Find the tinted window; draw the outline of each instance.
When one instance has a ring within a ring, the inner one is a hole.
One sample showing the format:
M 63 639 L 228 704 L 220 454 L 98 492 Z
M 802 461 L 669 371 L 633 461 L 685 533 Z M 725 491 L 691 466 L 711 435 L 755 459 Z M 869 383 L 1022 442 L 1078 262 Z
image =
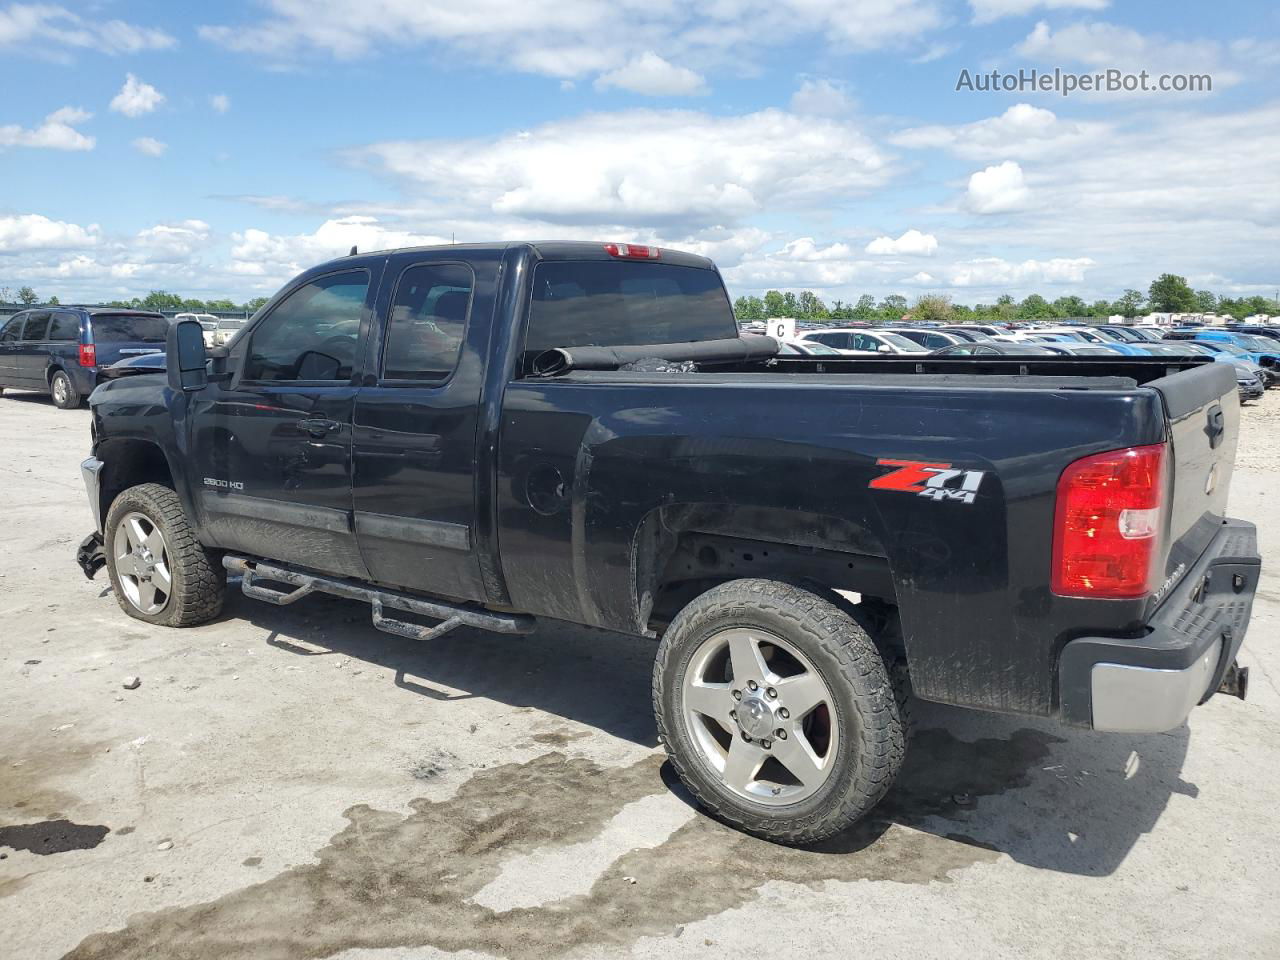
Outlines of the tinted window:
M 368 290 L 369 278 L 365 270 L 321 277 L 299 288 L 285 298 L 253 332 L 244 377 L 250 380 L 273 381 L 346 381 L 351 378 L 354 366 L 361 314 Z
M 461 264 L 430 264 L 410 267 L 401 274 L 392 304 L 383 359 L 383 378 L 390 379 L 443 380 L 450 375 L 457 362 L 471 301 L 473 278 L 470 268 Z
M 711 270 L 666 264 L 622 261 L 546 261 L 535 267 L 531 309 L 525 349 L 534 353 L 553 347 L 639 345 L 735 338 L 739 335 L 729 302 L 718 274 Z
M 95 343 L 128 342 L 164 343 L 166 339 L 169 323 L 163 316 L 143 316 L 102 314 L 93 316 L 90 322 Z
M 877 351 L 881 345 L 881 341 L 867 334 L 852 334 L 850 337 L 850 349 L 864 351 Z
M 18 314 L 8 320 L 0 331 L 0 342 L 13 342 L 20 338 L 22 326 L 25 320 L 25 314 Z
M 49 312 L 29 313 L 22 335 L 23 341 L 42 341 L 47 338 L 50 316 Z
M 67 313 L 58 313 L 54 315 L 48 336 L 49 340 L 60 341 L 73 341 L 78 342 L 80 337 L 80 319 L 78 315 Z

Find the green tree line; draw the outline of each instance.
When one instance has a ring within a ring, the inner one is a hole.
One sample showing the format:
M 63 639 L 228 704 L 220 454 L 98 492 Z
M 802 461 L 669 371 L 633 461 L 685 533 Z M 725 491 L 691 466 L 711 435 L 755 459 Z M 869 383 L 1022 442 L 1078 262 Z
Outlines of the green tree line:
M 1181 275 L 1163 274 L 1149 285 L 1146 295 L 1135 289 L 1127 289 L 1115 300 L 1098 299 L 1090 303 L 1075 295 L 1062 296 L 1050 301 L 1036 293 L 1018 301 L 1004 294 L 993 304 L 958 305 L 946 294 L 925 294 L 911 303 L 903 295 L 893 294 L 878 300 L 867 293 L 853 303 L 836 299 L 828 305 L 811 291 L 787 292 L 768 290 L 764 296 L 740 296 L 734 303 L 734 313 L 739 320 L 762 320 L 775 317 L 789 317 L 812 321 L 836 321 L 897 322 L 906 317 L 916 320 L 943 322 L 978 322 L 985 323 L 1075 317 L 1103 318 L 1118 314 L 1129 318 L 1150 313 L 1216 313 L 1240 319 L 1255 314 L 1280 315 L 1280 302 L 1261 296 L 1234 298 L 1218 296 L 1207 290 L 1194 290 Z
M 128 300 L 114 300 L 104 302 L 98 305 L 133 309 L 181 311 L 186 312 L 254 312 L 268 301 L 266 297 L 257 297 L 240 304 L 228 298 L 204 300 L 185 297 L 162 290 L 152 290 L 144 298 L 135 297 Z M 6 288 L 0 288 L 0 303 L 20 303 L 26 305 L 41 303 L 57 306 L 60 302 L 56 295 L 44 300 L 31 286 L 24 286 L 13 292 Z

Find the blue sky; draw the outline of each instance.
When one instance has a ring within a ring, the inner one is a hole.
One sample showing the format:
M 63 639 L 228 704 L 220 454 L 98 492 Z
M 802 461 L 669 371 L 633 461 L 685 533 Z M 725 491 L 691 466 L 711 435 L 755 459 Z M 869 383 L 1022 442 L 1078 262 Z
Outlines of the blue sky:
M 260 0 L 204 6 L 151 2 L 5 4 L 0 2 L 0 287 L 30 286 L 66 301 L 138 295 L 159 287 L 192 296 L 242 299 L 271 292 L 300 269 L 347 250 L 443 241 L 545 238 L 636 240 L 696 250 L 717 259 L 734 294 L 810 287 L 826 300 L 941 292 L 963 302 L 990 301 L 1001 293 L 1113 297 L 1168 270 L 1221 294 L 1272 294 L 1280 283 L 1280 10 L 1263 2 L 1178 5 L 1087 0 L 668 0 L 473 0 L 465 4 L 435 0 Z M 1075 93 L 955 91 L 959 73 L 1054 69 L 1212 75 L 1213 92 Z

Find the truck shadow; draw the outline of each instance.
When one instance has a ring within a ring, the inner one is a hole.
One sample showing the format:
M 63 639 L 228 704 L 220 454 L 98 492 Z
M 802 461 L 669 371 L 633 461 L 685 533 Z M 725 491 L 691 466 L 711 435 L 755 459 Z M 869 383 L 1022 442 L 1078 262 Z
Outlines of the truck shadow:
M 814 852 L 851 853 L 873 846 L 894 823 L 1006 856 L 1023 864 L 1075 875 L 1106 876 L 1114 872 L 1140 838 L 1153 829 L 1174 793 L 1196 798 L 1197 789 L 1180 778 L 1191 735 L 1186 727 L 1161 735 L 1107 735 L 1065 728 L 1033 718 L 999 716 L 934 704 L 916 703 L 917 732 L 898 782 L 872 814 L 846 835 L 814 848 Z M 423 645 L 375 631 L 364 605 L 321 595 L 284 608 L 248 600 L 232 589 L 226 616 L 249 621 L 264 631 L 269 647 L 301 657 L 344 655 L 393 672 L 395 687 L 441 702 L 481 697 L 558 716 L 645 747 L 657 746 L 650 695 L 650 678 L 655 641 L 548 621 L 530 636 L 509 637 L 463 628 Z M 666 767 L 662 776 L 673 793 L 693 803 Z

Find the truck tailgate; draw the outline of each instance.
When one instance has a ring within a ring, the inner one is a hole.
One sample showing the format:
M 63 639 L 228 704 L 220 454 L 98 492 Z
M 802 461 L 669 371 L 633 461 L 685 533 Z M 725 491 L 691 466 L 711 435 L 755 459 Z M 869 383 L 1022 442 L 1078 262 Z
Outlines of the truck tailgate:
M 1228 364 L 1210 363 L 1151 382 L 1150 386 L 1161 394 L 1170 424 L 1172 498 L 1167 541 L 1169 545 L 1162 583 L 1153 599 L 1158 602 L 1179 581 L 1217 533 L 1225 516 L 1239 428 L 1239 404 L 1233 370 Z

